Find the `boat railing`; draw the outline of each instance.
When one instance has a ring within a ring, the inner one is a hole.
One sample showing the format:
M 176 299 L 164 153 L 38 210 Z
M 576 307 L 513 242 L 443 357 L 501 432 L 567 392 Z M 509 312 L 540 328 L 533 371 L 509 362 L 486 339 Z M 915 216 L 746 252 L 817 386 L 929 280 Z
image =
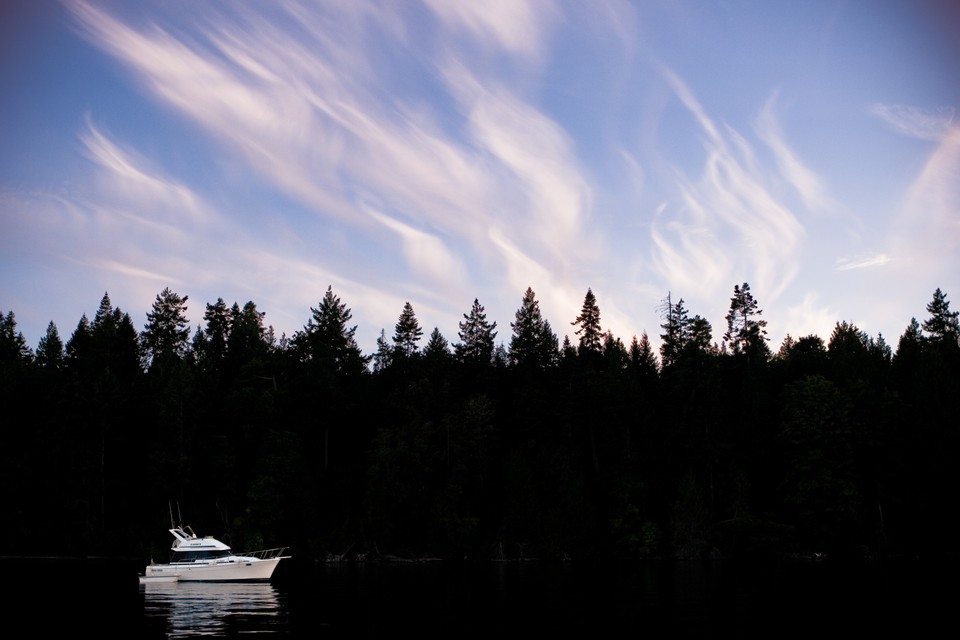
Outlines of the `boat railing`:
M 267 549 L 245 552 L 239 555 L 250 557 L 254 557 L 262 560 L 266 560 L 281 557 L 288 547 L 280 547 L 278 548 Z

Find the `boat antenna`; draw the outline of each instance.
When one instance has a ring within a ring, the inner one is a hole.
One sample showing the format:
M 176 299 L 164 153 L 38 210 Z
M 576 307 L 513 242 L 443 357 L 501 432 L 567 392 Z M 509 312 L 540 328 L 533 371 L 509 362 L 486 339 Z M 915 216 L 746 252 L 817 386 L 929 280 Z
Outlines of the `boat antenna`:
M 177 508 L 177 519 L 175 522 L 173 515 L 172 507 L 172 503 L 168 500 L 168 507 L 170 512 L 171 528 L 177 528 L 183 525 L 177 524 L 182 522 L 182 516 L 180 512 L 180 507 L 178 501 Z

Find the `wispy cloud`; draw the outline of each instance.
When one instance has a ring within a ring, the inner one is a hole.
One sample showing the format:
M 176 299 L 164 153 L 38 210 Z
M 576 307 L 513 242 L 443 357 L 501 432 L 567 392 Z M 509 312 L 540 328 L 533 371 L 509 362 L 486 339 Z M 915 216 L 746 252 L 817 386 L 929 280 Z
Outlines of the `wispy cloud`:
M 722 146 L 722 139 L 717 127 L 689 87 L 679 76 L 669 69 L 664 67 L 660 70 L 677 97 L 694 117 L 697 122 L 707 135 L 710 142 L 715 146 Z
M 891 229 L 892 237 L 891 242 L 897 260 L 914 266 L 953 265 L 955 269 L 960 269 L 960 162 L 960 126 L 953 126 L 947 131 L 906 193 L 899 215 Z
M 882 266 L 888 264 L 891 259 L 887 254 L 881 253 L 859 255 L 858 256 L 841 258 L 837 260 L 836 267 L 837 271 L 842 271 Z
M 132 213 L 160 212 L 168 216 L 184 216 L 193 224 L 210 224 L 213 220 L 213 216 L 209 209 L 193 191 L 183 184 L 169 178 L 160 176 L 155 168 L 149 166 L 149 161 L 131 150 L 122 148 L 118 143 L 96 127 L 88 116 L 86 129 L 79 136 L 89 157 L 102 169 L 101 182 L 107 191 L 126 200 Z
M 82 2 L 71 6 L 91 39 L 130 68 L 150 93 L 196 122 L 213 137 L 232 146 L 261 176 L 299 199 L 325 207 L 330 214 L 350 217 L 338 190 L 330 188 L 330 173 L 324 170 L 323 158 L 335 153 L 347 142 L 337 133 L 338 127 L 324 129 L 322 124 L 347 119 L 351 110 L 340 107 L 334 99 L 328 101 L 331 114 L 326 114 L 311 103 L 310 81 L 342 79 L 331 67 L 331 62 L 313 54 L 309 48 L 262 20 L 219 22 L 203 31 L 200 8 L 193 38 L 180 38 L 156 26 L 141 31 L 98 8 Z M 290 75 L 290 69 L 310 70 L 312 74 L 299 79 Z M 331 83 L 327 95 L 336 96 L 345 91 Z M 321 144 L 324 156 L 315 157 L 315 144 Z
M 458 33 L 467 32 L 474 41 L 491 48 L 500 49 L 512 55 L 524 57 L 537 57 L 541 54 L 548 23 L 556 13 L 551 0 L 538 1 L 518 0 L 494 0 L 482 3 L 462 2 L 450 2 L 443 0 L 427 0 L 426 4 L 447 27 Z
M 160 287 L 167 286 L 175 286 L 183 284 L 183 282 L 169 273 L 160 273 L 142 268 L 132 264 L 119 262 L 115 260 L 104 260 L 96 258 L 92 258 L 89 263 L 102 271 L 125 276 L 130 276 L 139 280 L 149 280 L 159 284 Z
M 153 24 L 135 26 L 100 6 L 81 2 L 71 6 L 87 37 L 128 67 L 149 95 L 189 119 L 206 136 L 224 147 L 256 176 L 322 219 L 343 223 L 389 250 L 385 228 L 399 238 L 411 285 L 421 276 L 464 286 L 466 256 L 454 255 L 451 245 L 505 274 L 485 273 L 487 279 L 548 270 L 559 284 L 571 263 L 592 249 L 583 225 L 589 210 L 590 191 L 580 172 L 571 141 L 561 127 L 507 85 L 492 83 L 474 74 L 484 64 L 476 58 L 475 44 L 482 41 L 487 54 L 534 61 L 542 51 L 553 9 L 546 3 L 505 2 L 479 11 L 465 4 L 428 4 L 441 25 L 434 46 L 410 38 L 419 9 L 402 16 L 359 2 L 343 8 L 294 3 L 280 5 L 290 20 L 268 20 L 246 6 L 227 16 L 203 7 L 175 32 Z M 116 184 L 137 182 L 172 199 L 179 182 L 160 179 L 130 162 L 131 155 L 93 130 L 85 137 L 92 157 L 112 174 Z M 458 103 L 462 120 L 452 121 L 406 93 L 395 73 L 420 73 L 419 82 L 436 83 L 439 99 Z M 333 272 L 332 258 L 319 257 Z M 465 31 L 473 44 L 462 42 Z
M 933 110 L 898 104 L 890 105 L 875 103 L 868 108 L 868 112 L 878 117 L 894 130 L 902 134 L 919 139 L 937 141 L 949 133 L 954 117 L 954 107 L 946 107 Z
M 776 116 L 777 93 L 775 92 L 764 105 L 757 118 L 756 130 L 760 139 L 767 144 L 773 153 L 782 174 L 800 195 L 809 210 L 814 211 L 822 211 L 832 206 L 830 199 L 826 194 L 822 179 L 801 161 L 786 140 Z
M 719 283 L 749 282 L 770 301 L 781 293 L 796 274 L 797 252 L 805 234 L 793 211 L 768 184 L 769 180 L 756 160 L 754 151 L 746 139 L 732 128 L 718 126 L 684 81 L 671 71 L 665 71 L 665 77 L 703 132 L 704 161 L 702 174 L 695 180 L 676 170 L 680 204 L 667 227 L 675 238 L 670 241 L 662 229 L 654 230 L 657 253 L 655 260 L 665 281 L 689 283 L 694 290 L 708 297 Z M 788 165 L 794 185 L 811 194 L 810 175 L 801 171 L 799 163 L 793 162 Z M 784 155 L 788 150 L 768 118 L 760 127 L 767 135 L 767 141 L 776 143 Z
M 466 271 L 462 262 L 447 248 L 439 237 L 424 232 L 376 211 L 369 211 L 370 215 L 397 234 L 401 239 L 404 255 L 417 275 L 450 287 L 462 287 L 466 281 Z
M 502 87 L 483 83 L 461 66 L 447 69 L 446 78 L 468 119 L 468 130 L 475 148 L 486 158 L 485 167 L 495 178 L 496 193 L 486 194 L 484 205 L 495 205 L 498 210 L 484 214 L 495 219 L 522 243 L 526 251 L 535 251 L 555 266 L 576 257 L 584 243 L 583 226 L 589 211 L 590 192 L 586 180 L 581 176 L 571 141 L 558 124 Z
M 687 209 L 695 219 L 689 222 L 663 220 L 663 213 L 654 220 L 651 231 L 653 246 L 652 264 L 663 280 L 686 295 L 703 294 L 722 286 L 730 269 L 730 262 L 720 242 L 708 224 L 702 220 L 702 207 L 696 196 L 688 191 L 685 198 Z

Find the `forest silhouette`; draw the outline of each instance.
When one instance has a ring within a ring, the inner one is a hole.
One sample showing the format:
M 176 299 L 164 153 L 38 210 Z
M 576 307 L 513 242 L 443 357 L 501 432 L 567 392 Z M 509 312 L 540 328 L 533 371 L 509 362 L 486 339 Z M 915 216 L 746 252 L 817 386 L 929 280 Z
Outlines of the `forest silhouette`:
M 191 328 L 186 319 L 188 298 L 165 288 L 157 297 L 142 330 L 104 294 L 94 319 L 83 316 L 65 342 L 52 322 L 34 350 L 18 331 L 13 310 L 0 315 L 0 389 L 6 414 L 1 470 L 6 523 L 0 555 L 110 555 L 164 559 L 172 504 L 199 534 L 216 535 L 240 550 L 285 545 L 300 559 L 351 561 L 380 558 L 517 559 L 754 557 L 769 556 L 860 558 L 951 553 L 958 528 L 958 405 L 960 401 L 960 329 L 945 294 L 937 288 L 921 320 L 910 318 L 895 348 L 846 322 L 837 322 L 831 336 L 788 336 L 776 350 L 770 347 L 760 306 L 745 282 L 735 287 L 722 332 L 669 296 L 662 305 L 661 346 L 655 350 L 646 334 L 625 341 L 602 328 L 600 307 L 591 289 L 559 333 L 541 313 L 534 291 L 527 289 L 508 328 L 489 319 L 478 299 L 464 315 L 455 341 L 420 327 L 412 303 L 405 303 L 392 334 L 382 329 L 375 353 L 365 354 L 357 345 L 351 310 L 330 287 L 296 334 L 277 338 L 254 303 L 206 303 L 202 324 Z

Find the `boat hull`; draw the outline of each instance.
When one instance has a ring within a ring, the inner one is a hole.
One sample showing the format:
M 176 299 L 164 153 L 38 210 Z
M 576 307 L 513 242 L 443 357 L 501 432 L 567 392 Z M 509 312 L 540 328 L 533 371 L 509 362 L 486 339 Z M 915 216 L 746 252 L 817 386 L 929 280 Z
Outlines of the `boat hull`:
M 143 575 L 139 576 L 139 584 L 175 583 L 176 583 L 179 577 L 173 574 L 168 575 L 160 574 L 155 575 Z
M 180 563 L 156 565 L 147 565 L 145 573 L 146 578 L 175 577 L 179 582 L 200 581 L 266 581 L 270 579 L 276 567 L 282 558 L 277 558 L 249 561 L 237 561 L 210 563 Z

